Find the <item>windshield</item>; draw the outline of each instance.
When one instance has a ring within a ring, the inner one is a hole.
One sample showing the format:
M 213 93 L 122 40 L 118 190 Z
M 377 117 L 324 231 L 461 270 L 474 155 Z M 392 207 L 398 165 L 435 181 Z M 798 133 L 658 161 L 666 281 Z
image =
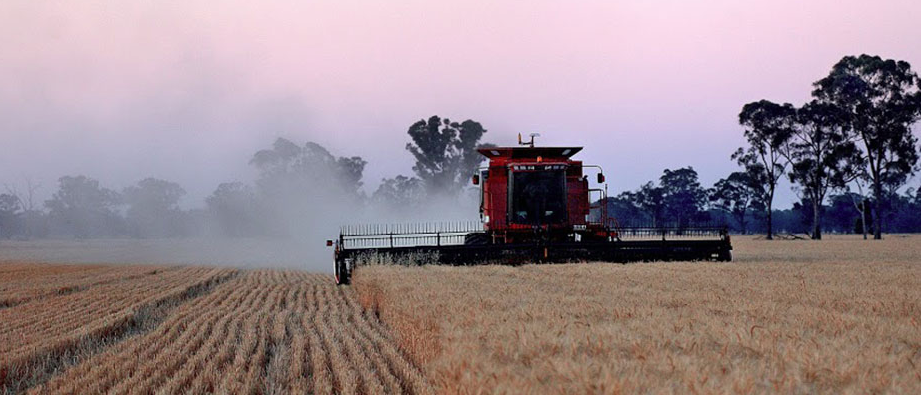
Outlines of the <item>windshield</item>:
M 543 170 L 537 171 L 512 172 L 511 183 L 511 222 L 521 224 L 538 225 L 563 223 L 566 218 L 566 209 L 565 170 Z

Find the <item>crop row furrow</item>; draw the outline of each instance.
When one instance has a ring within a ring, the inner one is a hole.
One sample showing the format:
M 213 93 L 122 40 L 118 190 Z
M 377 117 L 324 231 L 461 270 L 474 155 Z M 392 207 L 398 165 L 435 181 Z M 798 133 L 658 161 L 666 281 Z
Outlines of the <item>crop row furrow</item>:
M 224 371 L 220 388 L 229 393 L 251 393 L 257 385 L 254 379 L 254 369 L 261 370 L 263 365 L 266 325 L 270 318 L 265 309 L 266 304 L 278 297 L 276 289 L 268 288 L 269 293 L 261 299 L 259 307 L 245 320 L 241 331 L 242 341 L 237 345 L 232 363 Z
M 228 309 L 222 308 L 217 309 L 211 314 L 203 315 L 200 320 L 191 322 L 181 323 L 190 336 L 181 339 L 174 344 L 162 344 L 163 351 L 154 358 L 141 366 L 142 374 L 138 376 L 144 380 L 136 384 L 126 383 L 121 387 L 125 388 L 116 387 L 115 392 L 122 392 L 129 389 L 136 389 L 142 392 L 149 388 L 163 388 L 163 383 L 185 367 L 186 361 L 197 354 L 205 342 L 210 336 L 212 330 L 224 316 L 235 322 L 233 333 L 239 333 L 242 327 L 240 323 L 241 317 L 246 317 L 260 307 L 255 302 L 265 294 L 265 290 L 257 290 L 255 298 L 247 298 L 238 313 Z M 223 347 L 227 347 L 229 343 L 223 343 Z
M 348 310 L 350 314 L 350 320 L 348 324 L 356 335 L 360 335 L 366 347 L 366 352 L 370 355 L 375 356 L 387 362 L 386 370 L 381 367 L 380 372 L 389 371 L 391 377 L 397 379 L 400 386 L 399 390 L 393 393 L 401 393 L 424 394 L 431 393 L 431 389 L 421 373 L 396 346 L 394 342 L 390 339 L 378 321 L 370 319 L 364 310 L 350 294 L 346 294 L 346 291 L 340 290 L 340 296 L 348 306 Z
M 214 286 L 233 275 L 233 271 L 212 269 L 208 271 L 191 271 L 200 275 L 178 276 L 160 284 L 163 289 L 139 296 L 120 309 L 100 317 L 86 317 L 84 325 L 67 332 L 50 332 L 53 336 L 42 340 L 38 335 L 22 334 L 15 347 L 15 352 L 4 353 L 4 357 L 0 364 L 0 389 L 19 391 L 44 383 L 55 373 L 93 356 L 135 334 L 150 330 L 166 316 L 166 312 L 176 305 L 210 290 Z M 127 289 L 122 293 L 130 293 L 135 290 Z
M 228 326 L 227 332 L 215 339 L 213 350 L 201 352 L 197 355 L 205 364 L 199 369 L 194 370 L 190 369 L 187 373 L 195 378 L 190 383 L 187 391 L 192 393 L 215 392 L 224 370 L 232 364 L 237 350 L 235 346 L 241 342 L 244 335 L 245 320 L 256 312 L 260 307 L 257 302 L 266 294 L 264 289 L 255 289 L 247 295 L 245 309 L 225 309 L 226 318 L 232 319 L 231 325 Z
M 269 393 L 308 393 L 310 386 L 309 380 L 311 376 L 307 336 L 301 320 L 308 315 L 307 302 L 308 293 L 311 289 L 307 284 L 299 286 L 294 299 L 294 311 L 288 315 L 286 333 L 288 337 L 287 344 L 290 349 L 289 354 L 288 368 L 283 372 L 278 372 L 280 378 L 283 373 L 286 377 L 282 380 L 287 383 L 282 392 L 275 392 L 269 391 Z M 279 363 L 278 370 L 284 369 L 284 364 Z
M 103 393 L 145 394 L 211 393 L 282 394 L 286 393 L 351 394 L 401 393 L 422 394 L 431 392 L 421 374 L 395 346 L 384 328 L 355 301 L 352 293 L 333 285 L 329 276 L 282 270 L 255 270 L 246 272 L 216 287 L 206 296 L 194 299 L 172 309 L 142 334 L 116 342 L 91 359 L 85 359 L 29 391 L 34 394 Z M 63 326 L 88 331 L 122 325 L 116 321 L 139 314 L 137 306 L 157 305 L 157 301 L 178 294 L 195 282 L 225 272 L 215 269 L 182 269 L 183 273 L 157 273 L 153 281 L 141 282 L 125 280 L 102 285 L 85 294 L 97 294 L 95 299 L 63 298 L 75 312 L 63 315 Z M 61 329 L 42 332 L 43 336 L 62 336 L 68 333 Z M 96 318 L 86 319 L 87 314 L 95 314 Z M 131 288 L 118 290 L 117 285 Z M 112 292 L 99 293 L 104 288 Z
M 334 332 L 336 328 L 330 328 L 329 323 L 329 317 L 334 308 L 328 298 L 329 294 L 327 287 L 321 287 L 318 297 L 319 307 L 318 313 L 313 323 L 317 328 L 323 343 L 323 349 L 327 356 L 333 376 L 333 382 L 335 390 L 339 393 L 352 394 L 357 393 L 358 390 L 359 380 L 351 364 L 344 355 L 341 345 L 336 339 Z
M 105 318 L 109 315 L 117 312 L 130 305 L 128 302 L 137 298 L 123 292 L 118 294 L 110 293 L 102 293 L 98 296 L 70 295 L 61 303 L 43 303 L 39 305 L 23 305 L 0 312 L 0 319 L 8 318 L 0 331 L 0 337 L 13 337 L 19 341 L 0 344 L 0 352 L 12 352 L 18 349 L 30 347 L 35 340 L 45 340 L 50 336 L 78 328 L 97 318 Z M 142 289 L 138 292 L 143 293 L 146 289 Z
M 124 343 L 90 363 L 84 363 L 70 370 L 66 376 L 60 377 L 49 384 L 49 390 L 55 390 L 65 392 L 79 388 L 89 388 L 92 384 L 98 392 L 102 392 L 116 383 L 130 379 L 135 376 L 138 366 L 155 358 L 163 349 L 160 345 L 173 343 L 183 336 L 191 336 L 193 331 L 186 331 L 185 325 L 178 325 L 184 318 L 193 313 L 194 309 L 183 308 L 179 311 L 177 315 L 163 323 L 157 330 L 143 337 Z M 222 293 L 218 290 L 208 297 L 199 299 L 193 302 L 193 306 L 204 306 L 206 311 L 215 311 L 221 303 L 235 303 L 235 298 L 227 298 L 217 297 Z M 117 365 L 120 369 L 111 369 Z
M 67 295 L 62 297 L 20 305 L 0 311 L 0 336 L 20 336 L 19 346 L 28 346 L 28 338 L 41 340 L 88 325 L 87 321 L 120 311 L 125 308 L 143 301 L 143 298 L 166 288 L 168 292 L 177 286 L 181 286 L 198 277 L 207 276 L 207 272 L 188 269 L 187 270 L 162 273 L 153 278 L 136 278 L 96 288 L 91 291 Z M 0 344 L 0 352 L 9 352 L 5 345 Z M 13 347 L 14 343 L 6 346 Z
M 201 336 L 207 340 L 199 350 L 194 351 L 194 354 L 182 365 L 180 370 L 165 383 L 160 387 L 161 391 L 169 393 L 177 393 L 188 386 L 193 378 L 200 376 L 200 373 L 205 367 L 209 363 L 208 358 L 216 354 L 216 350 L 224 344 L 224 342 L 237 332 L 238 327 L 236 325 L 231 330 L 231 325 L 236 318 L 229 314 L 225 314 L 224 310 L 220 310 L 214 315 L 219 316 L 213 327 L 209 325 L 212 320 L 204 321 L 209 330 L 201 330 Z M 223 362 L 222 358 L 213 362 L 219 363 Z M 212 315 L 205 318 L 215 318 Z
M 346 315 L 349 315 L 349 307 L 341 292 L 337 289 L 327 293 L 327 298 L 334 301 L 336 306 L 341 306 L 330 318 L 330 324 L 343 329 L 336 332 L 337 340 L 343 344 L 349 359 L 353 365 L 359 372 L 363 387 L 364 393 L 384 393 L 385 389 L 380 376 L 386 376 L 389 372 L 385 365 L 383 369 L 376 369 L 357 338 L 362 336 L 356 336 L 356 328 L 349 323 Z
M 65 273 L 37 278 L 26 278 L 15 281 L 10 280 L 0 287 L 0 307 L 10 307 L 48 297 L 60 296 L 82 291 L 95 287 L 112 283 L 118 281 L 124 281 L 156 274 L 171 268 L 141 266 L 102 266 L 89 270 L 81 271 L 77 274 L 71 273 Z
M 307 351 L 310 358 L 310 372 L 312 375 L 311 392 L 315 394 L 328 394 L 334 391 L 335 385 L 330 358 L 328 352 L 324 346 L 322 337 L 316 323 L 322 319 L 320 305 L 320 288 L 316 287 L 312 287 L 308 302 L 311 307 L 307 310 L 311 313 L 303 317 L 301 327 L 305 329 L 308 347 Z

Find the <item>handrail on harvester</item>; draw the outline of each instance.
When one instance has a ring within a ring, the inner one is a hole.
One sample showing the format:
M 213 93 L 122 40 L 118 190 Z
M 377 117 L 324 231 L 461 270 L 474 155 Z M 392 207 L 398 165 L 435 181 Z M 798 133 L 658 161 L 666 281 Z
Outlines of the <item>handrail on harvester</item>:
M 348 225 L 340 227 L 339 245 L 341 249 L 364 248 L 392 248 L 396 247 L 457 245 L 464 244 L 465 238 L 468 234 L 484 232 L 483 225 L 478 221 L 460 221 L 454 222 L 386 224 Z
M 455 222 L 386 224 L 349 225 L 340 227 L 339 249 L 387 248 L 421 246 L 440 246 L 463 245 L 469 234 L 485 232 L 482 223 L 475 221 Z M 615 223 L 607 224 L 616 236 L 614 241 L 629 240 L 667 240 L 724 239 L 729 236 L 726 226 L 709 224 L 701 226 L 681 225 L 664 225 L 622 226 Z

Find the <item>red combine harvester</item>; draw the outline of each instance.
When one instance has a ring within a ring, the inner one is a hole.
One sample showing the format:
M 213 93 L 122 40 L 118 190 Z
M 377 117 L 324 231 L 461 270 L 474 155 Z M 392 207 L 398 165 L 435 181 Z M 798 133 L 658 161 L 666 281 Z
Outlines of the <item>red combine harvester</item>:
M 329 240 L 327 244 L 335 247 L 335 271 L 337 284 L 348 284 L 353 269 L 364 264 L 382 263 L 470 265 L 494 263 L 509 264 L 593 261 L 608 262 L 695 260 L 730 261 L 732 248 L 726 228 L 714 226 L 700 227 L 681 226 L 665 227 L 623 227 L 607 214 L 605 179 L 601 168 L 571 159 L 582 147 L 535 147 L 532 139 L 518 147 L 481 148 L 477 151 L 488 158 L 489 164 L 472 177 L 473 184 L 480 186 L 480 222 L 463 223 L 343 226 L 337 241 Z M 597 186 L 593 189 L 583 171 L 587 168 L 596 169 Z

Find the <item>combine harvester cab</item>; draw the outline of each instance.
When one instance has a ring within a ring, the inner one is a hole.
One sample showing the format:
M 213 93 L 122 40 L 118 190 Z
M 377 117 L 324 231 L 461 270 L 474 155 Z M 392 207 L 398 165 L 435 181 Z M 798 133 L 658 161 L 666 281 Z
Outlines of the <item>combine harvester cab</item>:
M 480 222 L 459 223 L 343 226 L 337 241 L 329 240 L 326 245 L 335 247 L 334 266 L 337 284 L 348 284 L 352 271 L 358 266 L 372 264 L 436 264 L 459 265 L 585 262 L 612 262 L 702 260 L 730 261 L 732 248 L 726 226 L 693 227 L 689 226 L 643 227 L 629 226 L 621 227 L 607 212 L 605 179 L 601 168 L 571 159 L 582 147 L 534 147 L 533 140 L 522 147 L 493 147 L 477 149 L 490 162 L 472 177 L 473 184 L 480 187 Z M 589 177 L 583 173 L 586 168 L 597 169 L 595 188 L 590 186 Z

